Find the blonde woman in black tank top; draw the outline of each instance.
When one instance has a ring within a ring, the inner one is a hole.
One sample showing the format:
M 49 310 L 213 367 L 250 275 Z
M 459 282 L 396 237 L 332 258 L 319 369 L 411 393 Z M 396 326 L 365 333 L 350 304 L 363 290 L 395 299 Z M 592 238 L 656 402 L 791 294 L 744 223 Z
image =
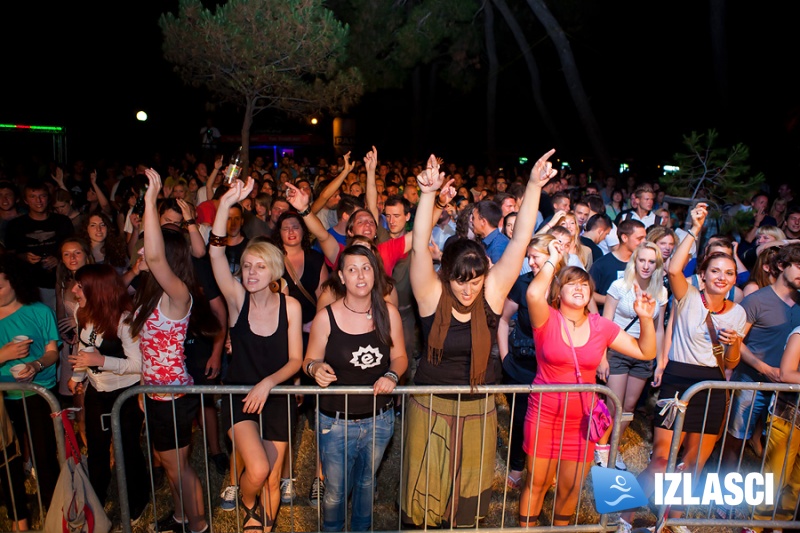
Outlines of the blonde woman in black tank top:
M 223 410 L 228 419 L 228 432 L 245 467 L 239 480 L 241 504 L 246 514 L 243 529 L 271 531 L 280 501 L 280 481 L 281 467 L 289 447 L 286 395 L 270 396 L 271 388 L 285 383 L 298 372 L 302 359 L 302 313 L 297 299 L 270 291 L 270 283 L 280 278 L 284 272 L 283 253 L 272 244 L 257 242 L 248 244 L 241 257 L 241 284 L 231 274 L 224 251 L 227 223 L 230 207 L 247 197 L 253 187 L 253 179 L 249 177 L 246 185 L 237 180 L 221 198 L 209 241 L 209 253 L 215 278 L 227 304 L 233 351 L 226 384 L 232 379 L 241 384 L 252 384 L 252 389 L 244 398 L 234 396 Z

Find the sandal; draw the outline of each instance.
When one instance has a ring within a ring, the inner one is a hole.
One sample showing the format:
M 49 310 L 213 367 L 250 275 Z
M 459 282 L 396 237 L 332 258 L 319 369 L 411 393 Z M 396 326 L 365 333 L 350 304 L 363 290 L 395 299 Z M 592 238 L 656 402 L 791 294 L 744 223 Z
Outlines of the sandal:
M 263 509 L 260 498 L 256 495 L 256 502 L 253 507 L 247 507 L 240 497 L 240 503 L 245 512 L 244 524 L 245 523 L 251 520 L 259 521 L 260 525 L 251 524 L 243 527 L 242 531 L 258 531 L 263 532 L 264 526 Z
M 507 477 L 507 485 L 509 489 L 516 490 L 520 489 L 522 485 L 524 476 L 523 472 L 520 471 L 518 475 L 514 477 L 513 472 L 515 471 L 510 471 Z

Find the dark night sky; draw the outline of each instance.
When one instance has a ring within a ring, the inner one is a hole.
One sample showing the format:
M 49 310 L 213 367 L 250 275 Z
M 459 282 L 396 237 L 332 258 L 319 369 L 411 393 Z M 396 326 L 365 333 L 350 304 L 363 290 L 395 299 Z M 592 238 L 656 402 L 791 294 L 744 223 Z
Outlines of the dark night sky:
M 725 109 L 715 80 L 706 1 L 644 2 L 627 1 L 607 2 L 582 18 L 580 31 L 570 35 L 572 48 L 607 147 L 615 158 L 662 163 L 678 150 L 683 133 L 717 127 L 728 144 L 741 141 L 750 145 L 754 168 L 765 171 L 770 181 L 797 176 L 799 133 L 786 131 L 792 117 L 800 118 L 800 93 L 795 72 L 797 59 L 796 8 L 783 1 L 756 11 L 729 3 L 726 17 L 728 105 Z M 1 36 L 4 70 L 0 122 L 67 125 L 70 157 L 140 159 L 159 149 L 166 153 L 197 140 L 197 131 L 205 122 L 204 92 L 184 87 L 161 57 L 158 15 L 176 2 L 151 1 L 100 3 L 62 2 L 46 7 L 30 2 L 0 8 L 0 14 L 7 23 Z M 431 146 L 422 146 L 423 152 L 438 151 L 451 160 L 481 159 L 485 151 L 485 86 L 480 84 L 468 94 L 460 94 L 442 86 L 437 89 Z M 533 156 L 553 145 L 532 106 L 524 62 L 509 55 L 501 57 L 498 111 L 498 148 L 504 154 Z M 410 127 L 411 99 L 406 90 L 366 95 L 355 111 L 359 146 L 375 143 L 382 153 L 396 157 L 408 154 L 414 134 Z M 558 154 L 573 161 L 592 152 L 568 93 L 552 43 L 544 38 L 533 45 L 545 86 L 545 99 L 564 139 Z M 238 133 L 241 118 L 233 107 L 224 107 L 215 117 L 224 133 Z M 19 136 L 1 135 L 0 155 L 8 161 L 21 152 Z M 28 136 L 22 141 L 48 153 L 50 140 Z M 152 117 L 147 124 L 137 123 L 133 114 L 142 108 Z M 259 116 L 255 127 L 277 127 L 275 122 Z

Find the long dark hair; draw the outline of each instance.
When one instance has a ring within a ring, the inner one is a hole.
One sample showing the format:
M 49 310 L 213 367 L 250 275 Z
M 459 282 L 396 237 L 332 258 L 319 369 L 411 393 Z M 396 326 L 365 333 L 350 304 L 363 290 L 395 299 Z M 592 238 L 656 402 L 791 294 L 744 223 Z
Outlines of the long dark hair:
M 386 289 L 386 277 L 382 266 L 371 249 L 361 245 L 350 245 L 343 250 L 338 260 L 337 273 L 343 273 L 345 256 L 359 256 L 367 258 L 374 273 L 374 284 L 371 293 L 371 305 L 375 331 L 380 341 L 390 347 L 394 346 L 391 337 L 391 323 L 384 297 Z M 342 283 L 339 276 L 332 276 L 340 286 L 342 293 L 346 293 L 346 289 Z
M 97 332 L 101 334 L 104 339 L 118 339 L 117 331 L 122 314 L 132 311 L 133 307 L 132 302 L 123 279 L 111 265 L 105 264 L 88 264 L 78 269 L 75 275 L 76 282 L 80 284 L 86 301 L 85 306 L 78 309 L 77 318 L 80 325 L 91 323 Z
M 67 237 L 59 244 L 59 261 L 56 270 L 56 287 L 60 290 L 64 290 L 72 279 L 74 275 L 66 266 L 63 261 L 62 252 L 64 245 L 71 243 L 77 244 L 80 246 L 86 257 L 86 263 L 89 264 L 94 263 L 94 261 L 88 241 L 78 237 Z
M 84 220 L 81 229 L 81 236 L 91 247 L 91 240 L 88 235 L 88 229 L 91 218 L 96 217 L 100 218 L 107 227 L 107 236 L 102 246 L 102 250 L 104 255 L 104 263 L 109 264 L 115 267 L 123 267 L 127 265 L 129 260 L 125 243 L 119 234 L 117 225 L 112 223 L 111 219 L 104 213 L 100 210 L 95 210 L 87 215 Z
M 171 229 L 162 228 L 163 237 L 167 262 L 175 275 L 188 287 L 192 297 L 192 303 L 191 314 L 188 327 L 189 334 L 199 337 L 213 337 L 221 330 L 221 325 L 213 313 L 195 278 L 189 245 L 182 233 Z M 142 284 L 136 292 L 133 305 L 137 312 L 135 317 L 131 321 L 131 336 L 139 335 L 145 322 L 153 312 L 163 294 L 163 289 L 150 272 L 142 272 Z

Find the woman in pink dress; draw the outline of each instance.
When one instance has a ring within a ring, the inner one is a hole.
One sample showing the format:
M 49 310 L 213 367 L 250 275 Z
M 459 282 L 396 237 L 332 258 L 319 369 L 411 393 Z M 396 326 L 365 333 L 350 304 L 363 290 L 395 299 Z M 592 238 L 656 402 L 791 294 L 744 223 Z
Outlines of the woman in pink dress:
M 548 246 L 550 256 L 529 286 L 526 297 L 533 327 L 538 369 L 534 384 L 557 384 L 594 383 L 596 370 L 606 349 L 611 348 L 632 358 L 652 361 L 656 355 L 656 335 L 653 320 L 654 300 L 645 292 L 640 293 L 634 305 L 642 328 L 638 340 L 625 333 L 619 326 L 597 314 L 589 314 L 587 307 L 592 300 L 593 284 L 587 272 L 577 267 L 567 267 L 556 274 L 555 267 L 562 254 L 556 242 Z M 553 525 L 567 525 L 575 511 L 581 486 L 593 459 L 594 443 L 587 439 L 586 412 L 590 413 L 596 401 L 594 394 L 532 393 L 528 405 L 523 448 L 527 455 L 528 476 L 520 498 L 520 526 L 536 525 L 545 495 L 558 472 L 553 519 Z M 576 359 L 580 366 L 580 381 L 577 376 Z

